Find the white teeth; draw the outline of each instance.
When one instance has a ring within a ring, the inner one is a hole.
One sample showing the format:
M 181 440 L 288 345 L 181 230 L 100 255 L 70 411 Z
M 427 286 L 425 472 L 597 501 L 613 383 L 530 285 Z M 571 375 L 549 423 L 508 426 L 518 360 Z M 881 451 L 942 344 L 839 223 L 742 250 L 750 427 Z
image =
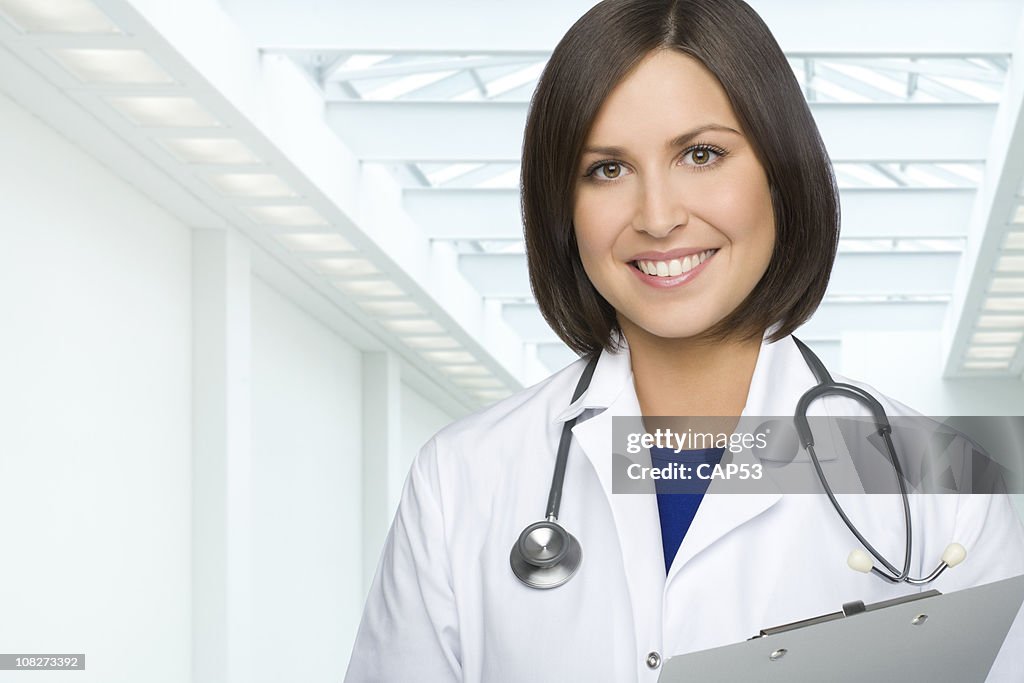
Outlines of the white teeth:
M 647 275 L 663 277 L 676 276 L 687 272 L 706 261 L 718 249 L 712 249 L 680 259 L 675 259 L 668 261 L 635 261 L 636 267 Z

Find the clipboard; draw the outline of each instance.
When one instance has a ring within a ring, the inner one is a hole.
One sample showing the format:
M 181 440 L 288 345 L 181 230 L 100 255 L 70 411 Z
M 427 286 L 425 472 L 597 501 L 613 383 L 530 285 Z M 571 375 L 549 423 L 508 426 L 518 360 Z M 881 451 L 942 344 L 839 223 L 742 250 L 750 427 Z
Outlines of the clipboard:
M 1024 600 L 1024 575 L 946 594 L 934 590 L 870 605 L 847 603 L 842 611 L 764 630 L 748 641 L 668 658 L 657 682 L 661 683 L 755 681 L 761 682 L 828 681 L 832 683 L 857 683 L 894 680 L 980 682 L 984 681 Z

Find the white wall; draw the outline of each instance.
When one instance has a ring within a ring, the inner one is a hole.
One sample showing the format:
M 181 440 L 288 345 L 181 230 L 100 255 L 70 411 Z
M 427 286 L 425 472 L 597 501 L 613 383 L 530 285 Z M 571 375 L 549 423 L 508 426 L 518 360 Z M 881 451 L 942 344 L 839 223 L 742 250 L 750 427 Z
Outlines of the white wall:
M 438 408 L 409 385 L 403 382 L 401 386 L 400 396 L 402 433 L 401 437 L 402 463 L 403 471 L 407 472 L 420 448 L 440 429 L 453 421 L 453 417 Z
M 191 328 L 190 231 L 5 96 L 0 95 L 0 457 L 0 648 L 7 653 L 86 653 L 85 672 L 0 674 L 2 681 L 74 679 L 81 682 L 180 683 L 190 676 L 190 514 Z
M 258 279 L 252 286 L 252 454 L 254 646 L 260 661 L 252 679 L 257 682 L 304 681 L 339 681 L 345 670 L 363 606 L 361 540 L 361 353 Z
M 86 670 L 73 675 L 80 683 L 234 683 L 339 681 L 345 672 L 365 597 L 364 549 L 383 543 L 382 518 L 368 525 L 363 508 L 364 437 L 366 359 L 382 354 L 358 349 L 251 271 L 250 243 L 237 233 L 190 229 L 15 103 L 0 94 L 0 406 L 0 652 L 86 653 Z M 450 417 L 402 381 L 395 381 L 390 402 L 399 433 L 383 493 L 393 500 L 415 453 Z M 0 682 L 63 680 L 68 674 L 2 672 Z
M 841 346 L 841 374 L 866 382 L 885 394 L 902 402 L 926 415 L 936 416 L 957 415 L 1024 415 L 1024 382 L 1017 378 L 995 379 L 943 379 L 941 342 L 937 334 L 929 332 L 857 332 L 843 334 Z

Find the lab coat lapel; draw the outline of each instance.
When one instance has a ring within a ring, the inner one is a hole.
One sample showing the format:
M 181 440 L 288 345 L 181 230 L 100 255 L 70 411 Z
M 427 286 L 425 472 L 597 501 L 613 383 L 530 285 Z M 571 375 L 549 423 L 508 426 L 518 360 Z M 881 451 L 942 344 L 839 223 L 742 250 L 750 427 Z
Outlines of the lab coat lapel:
M 716 485 L 712 483 L 685 538 L 678 551 L 666 579 L 656 495 L 622 493 L 612 495 L 612 419 L 617 416 L 638 416 L 642 414 L 635 391 L 628 348 L 623 344 L 623 349 L 615 353 L 603 351 L 588 391 L 555 417 L 555 421 L 566 420 L 593 407 L 601 412 L 573 426 L 574 441 L 592 464 L 611 508 L 623 554 L 623 563 L 633 605 L 638 648 L 660 646 L 661 630 L 648 625 L 661 624 L 663 591 L 666 581 L 671 581 L 687 563 L 720 539 L 773 506 L 782 498 L 781 491 L 767 479 L 758 494 L 715 493 Z M 773 343 L 762 342 L 742 416 L 792 416 L 799 397 L 816 382 L 790 336 Z M 756 462 L 748 452 L 737 454 L 737 462 Z
M 573 427 L 574 439 L 594 467 L 612 511 L 622 552 L 623 564 L 632 602 L 638 652 L 661 648 L 661 607 L 665 577 L 657 502 L 655 495 L 612 493 L 613 418 L 617 416 L 637 416 L 641 414 L 634 388 L 628 352 L 622 351 L 616 354 L 605 353 L 595 371 L 594 382 L 602 382 L 595 393 L 606 399 L 610 397 L 610 404 L 601 412 Z
M 724 493 L 715 494 L 722 484 L 718 481 L 713 481 L 701 503 L 696 515 L 679 548 L 668 573 L 667 582 L 671 582 L 687 563 L 718 540 L 775 505 L 783 496 L 779 489 L 769 478 L 762 481 L 760 488 L 765 492 L 750 494 Z M 800 352 L 790 336 L 769 344 L 766 339 L 772 329 L 765 332 L 741 418 L 764 416 L 778 416 L 793 415 L 799 396 L 815 383 L 801 356 L 798 361 L 794 356 Z M 757 461 L 748 450 L 737 454 L 734 462 L 753 464 Z

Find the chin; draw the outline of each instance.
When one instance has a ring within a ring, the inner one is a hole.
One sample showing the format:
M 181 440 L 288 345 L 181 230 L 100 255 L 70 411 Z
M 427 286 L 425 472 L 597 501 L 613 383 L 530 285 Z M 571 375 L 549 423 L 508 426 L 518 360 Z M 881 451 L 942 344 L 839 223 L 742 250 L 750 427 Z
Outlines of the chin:
M 664 339 L 678 339 L 694 337 L 710 329 L 711 324 L 680 324 L 679 322 L 671 323 L 667 321 L 660 321 L 647 325 L 637 325 L 641 330 L 647 334 Z

